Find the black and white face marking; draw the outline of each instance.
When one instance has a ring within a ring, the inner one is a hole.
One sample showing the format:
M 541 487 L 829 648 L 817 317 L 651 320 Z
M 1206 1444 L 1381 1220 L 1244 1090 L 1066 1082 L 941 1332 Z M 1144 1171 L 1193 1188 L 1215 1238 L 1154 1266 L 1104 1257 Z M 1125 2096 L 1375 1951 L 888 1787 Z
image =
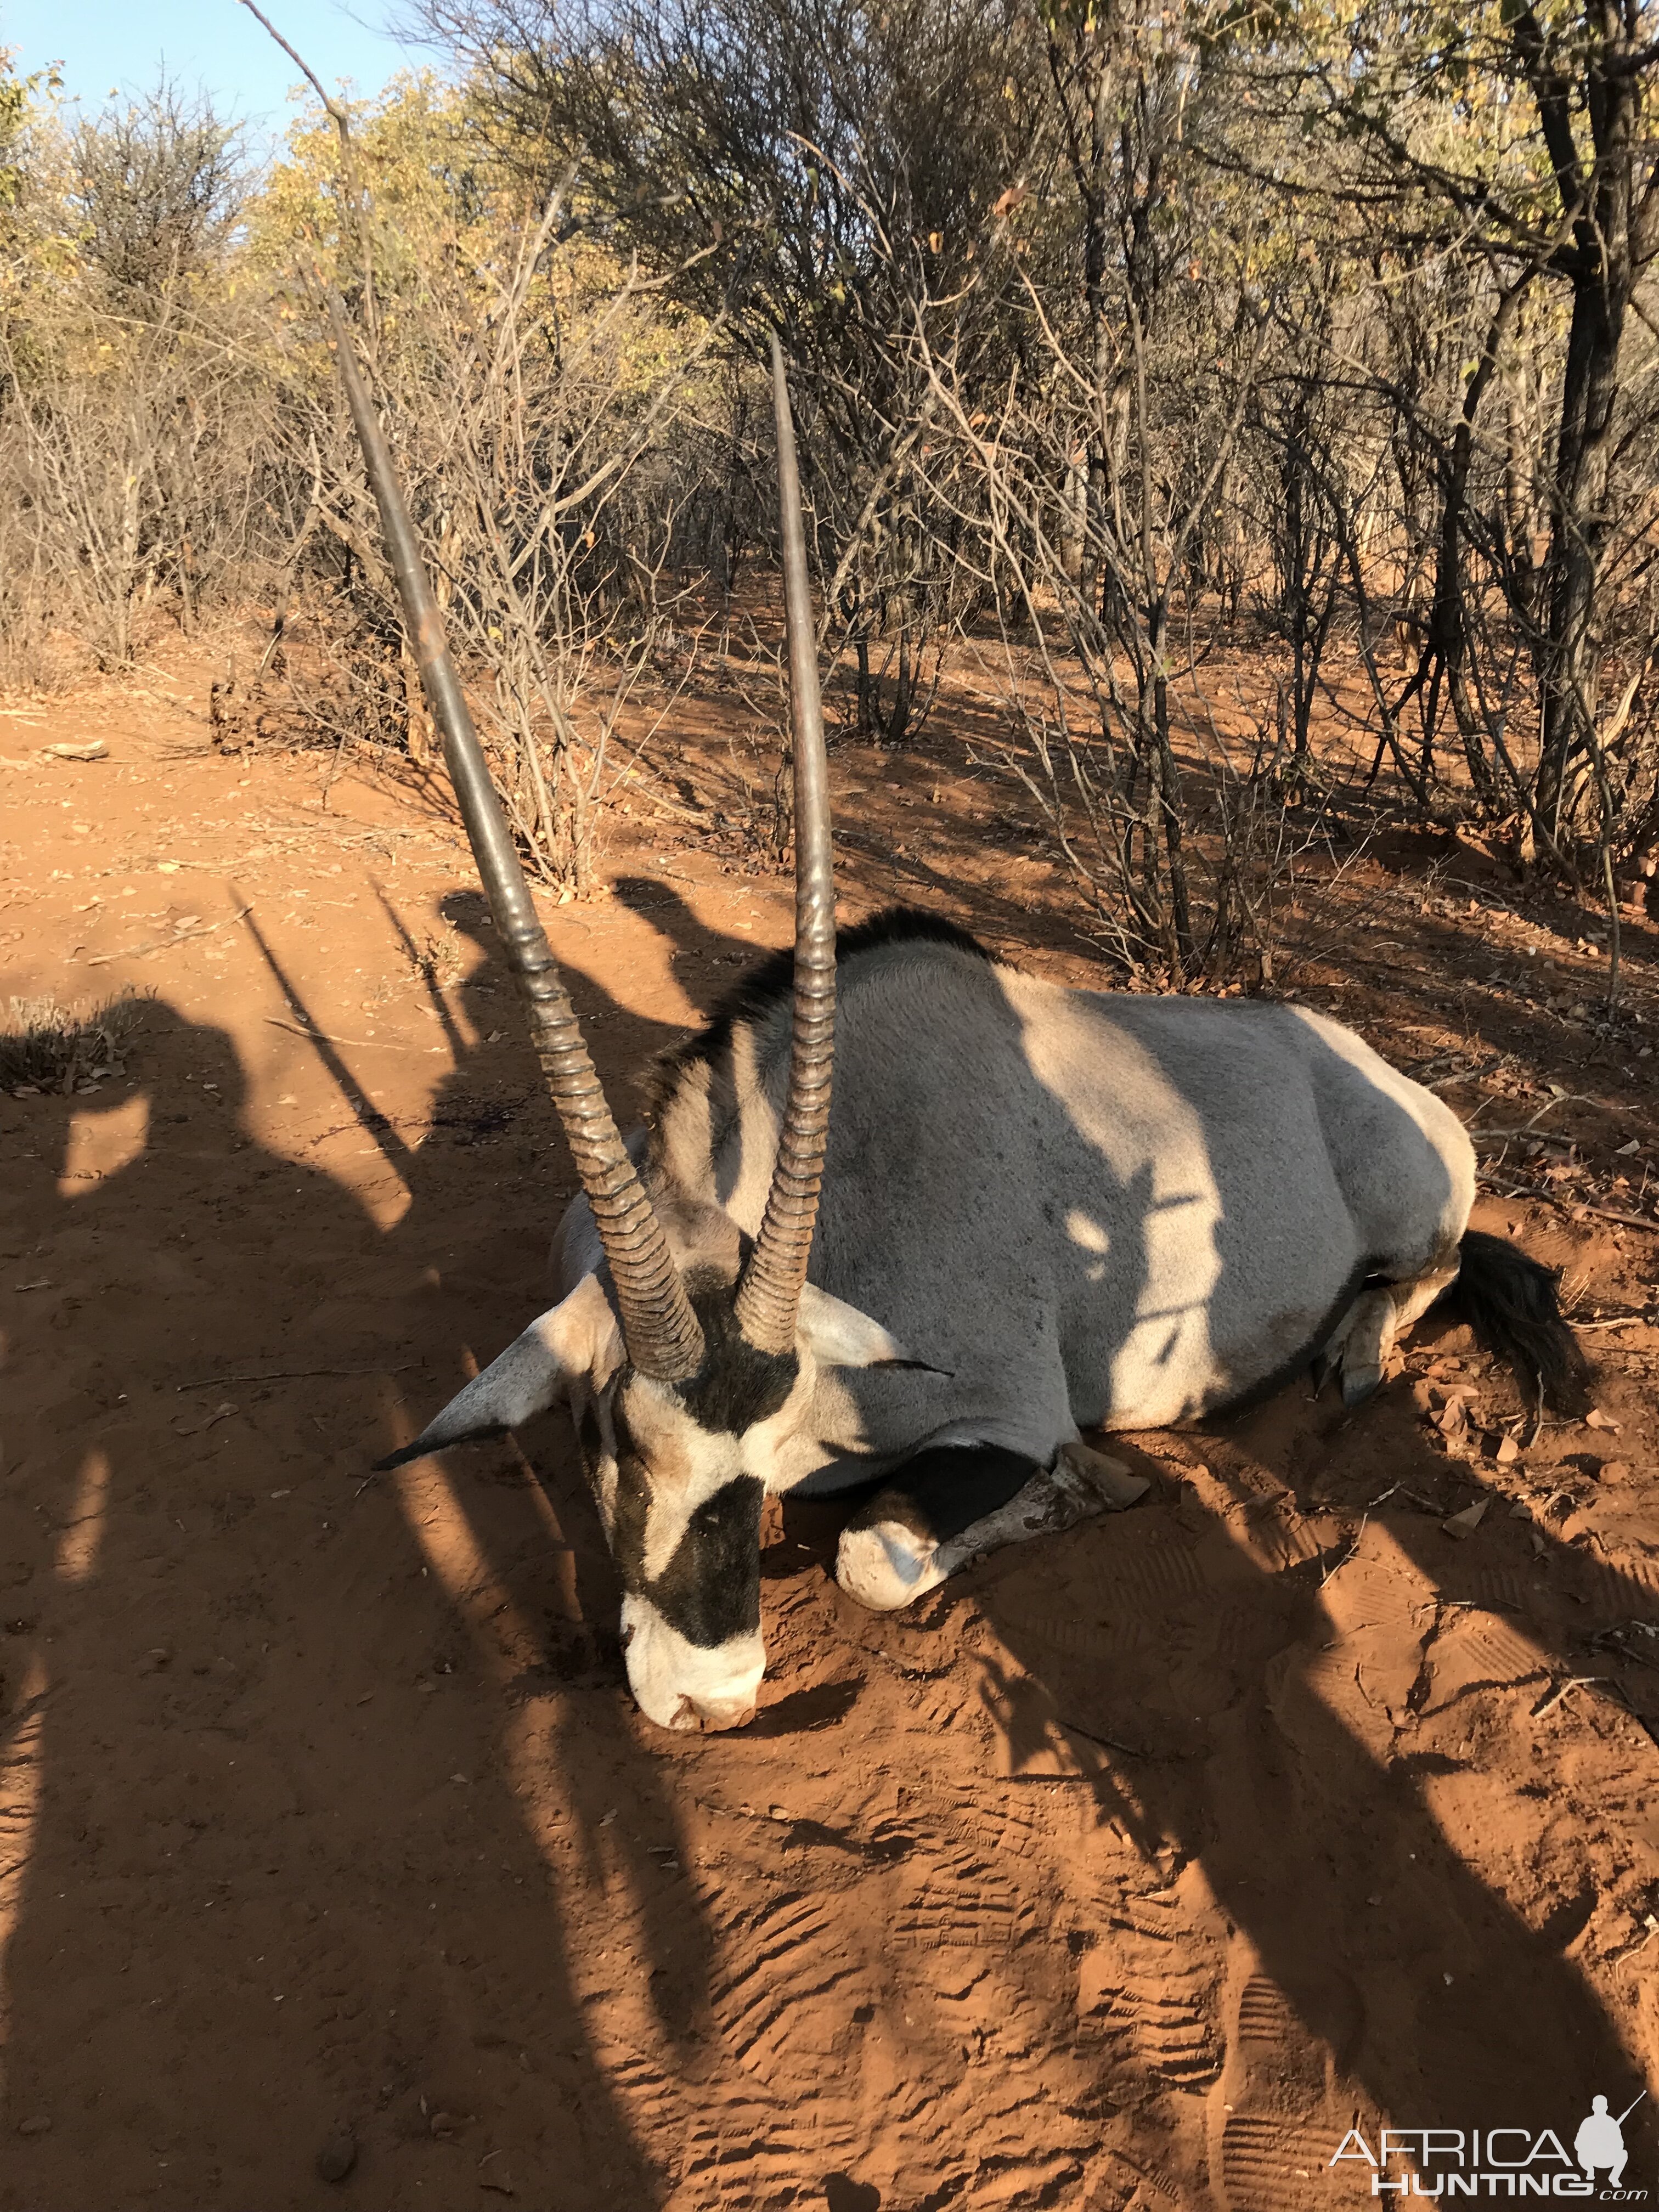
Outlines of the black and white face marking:
M 647 1717 L 669 1728 L 740 1727 L 752 1714 L 765 1662 L 760 1628 L 759 1529 L 763 1496 L 775 1483 L 781 1455 L 810 1409 L 813 1376 L 819 1367 L 910 1363 L 902 1346 L 869 1316 L 808 1285 L 802 1294 L 798 1351 L 787 1356 L 759 1352 L 736 1329 L 728 1285 L 691 1293 L 708 1352 L 702 1370 L 686 1384 L 664 1385 L 629 1370 L 579 1413 L 579 1435 L 625 1589 L 621 1620 L 630 1686 Z
M 598 1477 L 611 1547 L 625 1588 L 621 1625 L 630 1686 L 647 1717 L 670 1728 L 732 1728 L 751 1717 L 765 1665 L 760 1627 L 760 1524 L 766 1481 L 790 1400 L 801 1377 L 798 1358 L 759 1353 L 737 1334 L 725 1294 L 696 1300 L 709 1352 L 699 1376 L 674 1387 L 627 1371 L 609 1403 L 611 1462 Z M 584 1440 L 591 1459 L 600 1424 L 593 1422 Z
M 758 1352 L 736 1330 L 730 1286 L 709 1269 L 691 1292 L 708 1353 L 699 1375 L 679 1385 L 659 1384 L 627 1367 L 621 1330 L 599 1275 L 591 1273 L 459 1393 L 414 1442 L 380 1463 L 386 1468 L 516 1425 L 562 1397 L 568 1406 L 599 1510 L 625 1583 L 622 1623 L 630 1682 L 641 1709 L 663 1726 L 737 1727 L 751 1715 L 765 1662 L 759 1630 L 759 1526 L 762 1502 L 811 1411 L 814 1376 L 823 1368 L 916 1364 L 879 1322 L 809 1284 L 801 1291 L 797 1352 L 785 1357 Z

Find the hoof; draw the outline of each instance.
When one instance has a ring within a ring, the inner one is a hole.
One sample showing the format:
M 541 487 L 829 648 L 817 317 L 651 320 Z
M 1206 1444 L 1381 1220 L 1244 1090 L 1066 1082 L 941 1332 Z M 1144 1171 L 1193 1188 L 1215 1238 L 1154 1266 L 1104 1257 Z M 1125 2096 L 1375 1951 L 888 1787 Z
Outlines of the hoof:
M 944 1581 L 946 1571 L 939 1565 L 937 1545 L 920 1545 L 912 1533 L 891 1521 L 845 1528 L 839 1541 L 836 1572 L 836 1583 L 846 1594 L 870 1610 L 886 1612 L 900 1609 Z
M 753 1720 L 757 1708 L 754 1699 L 740 1699 L 719 1703 L 699 1703 L 684 1695 L 666 1726 L 676 1731 L 724 1732 L 743 1729 Z
M 1077 1440 L 1060 1448 L 1054 1471 L 1058 1480 L 1068 1475 L 1107 1510 L 1122 1510 L 1138 1503 L 1151 1488 L 1150 1478 L 1135 1474 L 1125 1462 L 1098 1452 Z
M 1345 1407 L 1352 1408 L 1365 1401 L 1378 1388 L 1382 1379 L 1380 1368 L 1374 1366 L 1364 1366 L 1343 1371 L 1342 1396 Z

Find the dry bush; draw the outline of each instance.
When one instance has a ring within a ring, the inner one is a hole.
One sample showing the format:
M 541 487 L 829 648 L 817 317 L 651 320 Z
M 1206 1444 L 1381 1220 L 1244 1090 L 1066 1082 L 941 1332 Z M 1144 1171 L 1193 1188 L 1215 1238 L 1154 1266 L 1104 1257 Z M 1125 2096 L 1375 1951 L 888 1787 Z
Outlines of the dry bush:
M 142 100 L 64 129 L 49 112 L 36 118 L 3 244 L 10 249 L 0 283 L 0 498 L 8 520 L 0 544 L 0 683 L 37 690 L 87 667 L 125 668 L 160 623 L 193 627 L 204 611 L 231 604 L 256 582 L 280 535 L 281 489 L 273 480 L 269 428 L 280 400 L 281 365 L 270 344 L 264 301 L 232 279 L 238 222 L 246 194 L 232 132 L 204 106 L 183 100 L 165 83 Z
M 273 265 L 292 400 L 275 425 L 294 490 L 292 534 L 277 587 L 270 641 L 256 670 L 231 672 L 216 702 L 222 744 L 259 738 L 392 748 L 423 771 L 437 750 L 369 492 L 341 404 L 320 310 L 323 283 L 343 291 L 497 787 L 531 864 L 544 879 L 575 894 L 591 884 L 597 819 L 620 769 L 618 728 L 663 717 L 665 681 L 685 678 L 684 594 L 673 566 L 700 538 L 720 381 L 707 366 L 712 326 L 662 314 L 660 283 L 604 246 L 570 173 L 542 196 L 479 152 L 477 115 L 466 99 L 423 82 L 403 84 L 337 141 L 320 132 L 296 139 L 294 161 L 266 204 L 262 251 Z M 340 199 L 360 213 L 319 263 L 314 244 Z
M 46 681 L 80 651 L 118 666 L 149 627 L 257 595 L 271 611 L 268 647 L 220 689 L 220 741 L 378 744 L 425 765 L 433 744 L 325 346 L 318 278 L 346 295 L 505 803 L 543 878 L 576 892 L 590 882 L 599 811 L 690 680 L 702 628 L 729 647 L 739 566 L 771 545 L 771 433 L 757 362 L 773 331 L 789 350 L 832 714 L 896 747 L 916 738 L 958 636 L 1000 672 L 1004 756 L 1071 861 L 1123 964 L 1176 984 L 1234 976 L 1257 955 L 1283 869 L 1331 810 L 1475 824 L 1611 907 L 1659 853 L 1659 177 L 1651 33 L 1569 0 L 1535 46 L 1528 9 L 1470 21 L 1453 69 L 1427 0 L 1288 19 L 1255 45 L 1248 10 L 943 6 L 773 0 L 425 0 L 430 25 L 465 64 L 453 85 L 408 79 L 355 111 L 356 173 L 314 112 L 251 198 L 218 125 L 167 96 L 56 138 L 1 99 L 0 677 Z M 1214 653 L 1262 655 L 1283 705 L 1218 751 L 1205 723 L 1179 727 Z M 1576 117 L 1573 161 L 1548 148 L 1557 91 Z M 694 819 L 732 810 L 674 785 Z M 1370 776 L 1333 767 L 1332 730 Z
M 146 1000 L 131 992 L 88 1007 L 69 1006 L 52 997 L 12 998 L 0 1030 L 0 1085 L 22 1096 L 46 1092 L 66 1096 L 98 1080 L 125 1073 L 127 1051 L 143 1021 Z

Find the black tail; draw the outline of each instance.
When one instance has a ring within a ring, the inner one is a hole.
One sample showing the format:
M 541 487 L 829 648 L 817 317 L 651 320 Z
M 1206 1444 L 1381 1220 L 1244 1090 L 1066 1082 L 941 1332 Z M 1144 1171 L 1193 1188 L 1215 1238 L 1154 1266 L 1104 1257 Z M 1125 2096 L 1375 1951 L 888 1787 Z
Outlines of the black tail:
M 1513 1367 L 1527 1394 L 1568 1408 L 1580 1402 L 1590 1373 L 1575 1334 L 1562 1316 L 1556 1292 L 1557 1273 L 1531 1258 L 1506 1239 L 1471 1230 L 1461 1239 L 1459 1277 L 1437 1304 L 1468 1321 L 1483 1347 Z

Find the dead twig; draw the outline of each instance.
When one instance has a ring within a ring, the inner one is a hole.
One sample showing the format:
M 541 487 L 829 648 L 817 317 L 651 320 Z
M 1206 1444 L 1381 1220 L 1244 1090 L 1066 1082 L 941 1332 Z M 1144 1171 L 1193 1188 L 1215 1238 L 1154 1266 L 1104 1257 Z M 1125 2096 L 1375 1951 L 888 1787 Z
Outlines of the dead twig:
M 134 959 L 191 942 L 210 934 L 227 926 L 240 920 L 252 909 L 251 902 L 216 922 L 179 930 L 171 937 L 126 950 L 91 957 L 84 963 L 89 967 L 125 959 Z
M 229 1383 L 258 1382 L 290 1379 L 311 1379 L 321 1377 L 356 1379 L 408 1372 L 416 1363 L 410 1362 L 393 1367 L 380 1366 L 346 1370 L 331 1368 L 296 1370 L 277 1370 L 262 1373 L 229 1374 L 192 1381 L 174 1387 L 178 1395 Z
M 1650 1234 L 1659 1234 L 1659 1222 L 1614 1209 L 1596 1206 L 1587 1201 L 1565 1198 L 1532 1186 L 1503 1184 L 1484 1175 L 1480 1179 L 1485 1187 L 1498 1194 L 1525 1198 L 1547 1203 L 1571 1216 L 1587 1216 L 1644 1231 Z
M 1532 1708 L 1530 1717 L 1534 1719 L 1540 1718 L 1552 1711 L 1576 1689 L 1606 1681 L 1606 1677 L 1584 1676 L 1568 1678 L 1553 1685 Z
M 278 1017 L 265 1017 L 268 1024 L 283 1028 L 311 1042 L 347 1046 L 356 1048 L 408 1049 L 400 1041 L 396 1039 L 379 1040 L 353 1040 L 337 1036 L 298 1022 Z

